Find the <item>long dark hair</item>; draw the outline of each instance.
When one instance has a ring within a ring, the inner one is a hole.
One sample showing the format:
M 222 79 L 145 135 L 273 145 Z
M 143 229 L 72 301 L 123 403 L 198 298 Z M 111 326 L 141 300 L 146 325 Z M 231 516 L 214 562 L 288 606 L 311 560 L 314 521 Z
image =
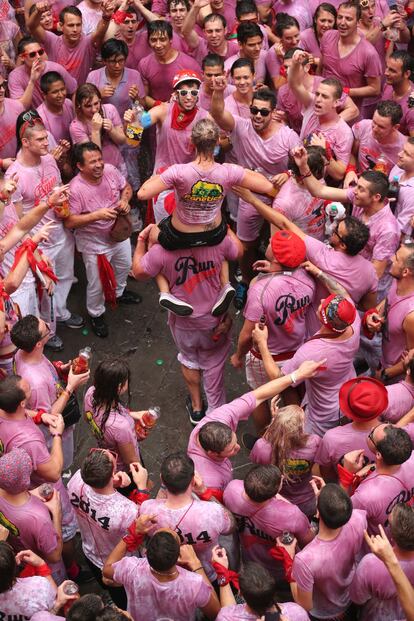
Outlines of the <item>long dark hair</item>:
M 94 376 L 94 392 L 92 401 L 95 417 L 99 409 L 104 411 L 100 425 L 101 432 L 104 433 L 106 424 L 111 410 L 115 410 L 119 412 L 121 407 L 120 393 L 120 389 L 128 380 L 128 405 L 130 401 L 130 370 L 128 365 L 122 358 L 113 358 L 100 362 L 95 371 Z
M 0 594 L 5 593 L 11 589 L 16 581 L 17 571 L 17 567 L 15 559 L 15 554 L 11 546 L 6 541 L 0 541 Z
M 317 8 L 313 17 L 313 25 L 312 25 L 314 32 L 316 40 L 319 41 L 317 33 L 317 20 L 321 12 L 324 11 L 329 13 L 333 16 L 335 20 L 333 29 L 336 29 L 337 11 L 334 5 L 327 2 L 322 2 Z

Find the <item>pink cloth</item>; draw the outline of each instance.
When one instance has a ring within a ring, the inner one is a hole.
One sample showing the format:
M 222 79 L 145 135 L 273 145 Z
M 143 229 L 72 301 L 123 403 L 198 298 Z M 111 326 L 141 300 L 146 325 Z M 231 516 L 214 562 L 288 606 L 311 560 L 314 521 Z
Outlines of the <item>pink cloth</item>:
M 16 121 L 18 116 L 24 109 L 23 105 L 20 102 L 13 99 L 5 98 L 4 101 L 4 107 L 3 111 L 0 115 L 0 158 L 3 159 L 16 156 L 17 147 L 16 130 Z
M 389 175 L 390 181 L 393 181 L 394 177 L 398 177 L 399 191 L 395 212 L 400 231 L 409 237 L 412 237 L 412 231 L 411 220 L 414 215 L 414 177 L 411 177 L 405 180 L 400 179 L 405 172 L 397 166 L 394 166 Z
M 353 511 L 350 519 L 341 529 L 337 536 L 333 540 L 325 541 L 318 536 L 294 557 L 292 574 L 300 589 L 313 593 L 313 607 L 310 613 L 319 618 L 331 618 L 345 611 L 350 603 L 350 585 L 356 569 L 356 558 L 364 541 L 363 534 L 367 521 L 365 511 Z
M 231 529 L 231 524 L 229 515 L 219 503 L 202 501 L 193 498 L 190 503 L 182 507 L 174 509 L 166 507 L 166 501 L 162 499 L 147 500 L 140 506 L 140 515 L 156 515 L 157 523 L 150 535 L 158 529 L 166 527 L 173 529 L 178 533 L 182 544 L 188 544 L 192 545 L 210 580 L 216 579 L 216 575 L 211 563 L 211 556 L 213 547 L 218 544 L 218 539 L 220 535 L 228 533 Z
M 414 312 L 414 294 L 399 296 L 397 293 L 397 285 L 398 281 L 394 280 L 389 291 L 387 298 L 387 313 L 386 322 L 383 328 L 382 353 L 383 361 L 383 368 L 389 367 L 397 363 L 408 346 L 406 335 L 403 329 L 403 323 L 408 314 Z
M 304 342 L 306 329 L 305 318 L 314 296 L 315 288 L 315 280 L 309 276 L 305 270 L 299 269 L 280 273 L 260 275 L 251 285 L 248 291 L 247 303 L 244 312 L 244 318 L 255 323 L 259 321 L 261 316 L 265 315 L 269 334 L 268 341 L 269 350 L 275 354 L 294 351 Z
M 396 503 L 401 502 L 408 502 L 411 498 L 413 493 L 414 457 L 412 456 L 405 462 L 391 475 L 372 473 L 360 483 L 352 497 L 352 502 L 354 509 L 362 509 L 366 511 L 368 523 L 368 529 L 369 534 L 379 534 L 378 524 L 382 524 L 387 531 L 389 524 L 388 520 L 391 512 Z
M 248 105 L 237 102 L 234 96 L 235 91 L 235 87 L 231 87 L 234 91 L 226 95 L 225 91 L 225 109 L 230 112 L 234 116 L 238 116 L 249 120 L 251 116 L 250 112 L 250 108 Z
M 95 30 L 102 16 L 102 11 L 98 2 L 95 8 L 91 8 L 86 4 L 85 0 L 84 0 L 78 4 L 78 8 L 82 14 L 82 34 L 87 35 L 92 34 Z
M 388 395 L 388 407 L 383 413 L 381 417 L 384 420 L 391 423 L 397 423 L 414 405 L 414 385 L 409 382 L 404 380 L 386 387 Z
M 203 38 L 199 37 L 199 42 L 197 47 L 189 51 L 189 55 L 193 57 L 200 66 L 202 65 L 202 62 L 205 56 L 210 53 L 217 53 L 208 47 L 208 42 Z M 239 46 L 236 40 L 227 40 L 227 46 L 226 53 L 221 57 L 225 60 L 237 54 L 239 50 Z
M 214 163 L 209 170 L 203 170 L 193 162 L 186 164 L 175 164 L 161 174 L 161 179 L 169 188 L 175 190 L 176 205 L 175 212 L 179 220 L 186 225 L 198 224 L 212 224 L 220 214 L 221 206 L 227 192 L 235 185 L 240 185 L 245 175 L 244 169 L 234 164 L 222 164 Z
M 163 617 L 180 621 L 194 621 L 196 609 L 206 607 L 213 589 L 205 583 L 200 575 L 177 566 L 178 577 L 168 582 L 159 582 L 152 573 L 146 559 L 142 558 L 126 557 L 114 564 L 114 580 L 124 586 L 128 599 L 128 611 L 135 621 L 139 621 L 143 618 L 147 621 L 157 621 Z
M 85 555 L 95 566 L 101 569 L 109 555 L 124 535 L 127 528 L 138 517 L 138 508 L 136 504 L 117 491 L 108 495 L 104 495 L 95 491 L 82 481 L 80 469 L 72 477 L 67 485 L 71 503 L 75 510 L 82 539 L 82 548 Z
M 361 621 L 388 621 L 393 619 L 401 618 L 404 614 L 396 590 L 394 583 L 384 563 L 373 554 L 367 554 L 361 561 L 358 566 L 354 576 L 350 591 L 352 600 L 356 603 L 363 606 L 362 610 Z M 414 559 L 407 560 L 403 559 L 398 561 L 411 584 L 414 584 Z
M 150 54 L 142 59 L 139 64 L 138 69 L 144 82 L 149 88 L 149 95 L 155 99 L 163 101 L 168 101 L 173 91 L 172 81 L 177 72 L 183 69 L 194 71 L 200 74 L 200 66 L 193 58 L 179 51 L 176 59 L 172 62 L 167 64 L 163 64 L 159 62 L 153 53 Z
M 381 154 L 386 159 L 388 166 L 388 173 L 396 165 L 398 158 L 398 154 L 406 141 L 406 137 L 397 131 L 395 139 L 392 143 L 380 144 L 374 137 L 372 133 L 372 121 L 368 119 L 364 119 L 353 126 L 354 138 L 359 142 L 358 161 L 357 163 L 359 171 L 363 171 L 369 168 L 369 160 L 375 163 Z
M 375 456 L 369 448 L 367 444 L 368 431 L 356 428 L 351 424 L 347 424 L 342 426 L 336 427 L 327 431 L 323 438 L 316 455 L 315 462 L 323 466 L 327 466 L 331 465 L 335 471 L 340 458 L 345 454 L 353 450 L 362 449 L 371 462 L 375 462 Z
M 269 571 L 277 573 L 279 577 L 283 576 L 280 562 L 272 558 L 268 551 L 275 545 L 275 539 L 283 534 L 283 531 L 289 531 L 300 541 L 304 539 L 310 527 L 308 519 L 296 506 L 277 495 L 259 506 L 248 498 L 244 491 L 243 481 L 236 479 L 228 484 L 224 492 L 224 504 L 234 515 L 237 521 L 241 541 L 243 560 L 257 562 L 266 567 Z
M 103 129 L 102 134 L 102 151 L 104 160 L 106 164 L 110 164 L 119 169 L 125 166 L 120 150 L 119 145 L 112 141 L 107 132 Z M 71 139 L 74 144 L 91 141 L 91 121 L 84 122 L 75 118 L 71 123 L 69 128 Z M 119 127 L 123 128 L 123 124 L 117 109 L 111 104 L 102 104 L 103 116 L 112 122 L 113 127 Z
M 76 215 L 92 213 L 102 208 L 110 208 L 116 206 L 120 198 L 120 194 L 126 184 L 126 180 L 112 164 L 105 164 L 103 177 L 98 184 L 92 184 L 88 182 L 79 174 L 70 181 L 70 209 L 72 214 Z M 113 224 L 113 220 L 99 220 L 82 227 L 75 229 L 75 238 L 78 251 L 90 254 L 99 254 L 111 244 L 116 243 L 110 241 L 109 233 Z
M 353 361 L 359 347 L 360 327 L 360 322 L 358 314 L 352 326 L 353 334 L 345 340 L 339 341 L 335 339 L 325 339 L 321 338 L 308 341 L 298 349 L 294 357 L 283 364 L 282 371 L 284 375 L 288 375 L 298 368 L 301 363 L 307 360 L 320 360 L 326 358 L 326 370 L 320 371 L 313 379 L 305 380 L 306 394 L 305 398 L 306 408 L 307 430 L 322 437 L 326 431 L 337 424 L 339 419 L 339 408 L 338 393 L 339 389 L 344 382 L 355 377 Z
M 141 99 L 145 94 L 144 86 L 139 72 L 133 69 L 125 68 L 122 78 L 116 88 L 114 93 L 111 97 L 103 98 L 103 102 L 112 105 L 116 108 L 121 120 L 125 111 L 131 107 L 132 103 L 129 93 L 130 88 L 133 86 L 138 86 L 138 95 Z M 106 85 L 110 85 L 110 81 L 108 80 L 105 67 L 90 72 L 86 81 L 93 84 L 99 89 L 103 88 Z
M 172 294 L 182 300 L 187 302 L 193 306 L 194 311 L 190 317 L 174 317 L 174 325 L 187 331 L 195 329 L 204 330 L 215 328 L 218 322 L 218 318 L 211 316 L 211 310 L 217 298 L 221 288 L 220 281 L 220 269 L 224 260 L 236 260 L 238 249 L 231 237 L 226 236 L 222 242 L 215 246 L 205 246 L 183 250 L 167 251 L 158 244 L 154 245 L 143 258 L 141 262 L 144 270 L 149 276 L 154 277 L 161 272 L 168 280 Z
M 13 447 L 23 448 L 30 455 L 33 465 L 34 471 L 41 465 L 49 461 L 50 457 L 42 431 L 35 424 L 31 418 L 27 416 L 24 420 L 16 420 L 9 418 L 4 418 L 0 417 L 0 446 L 1 452 L 9 452 Z
M 255 62 L 255 83 L 264 82 L 266 78 L 266 61 L 267 53 L 263 48 L 260 52 L 259 58 Z M 240 58 L 240 53 L 236 53 L 225 61 L 224 68 L 228 72 L 229 78 L 230 83 L 231 81 L 230 70 L 234 62 Z
M 86 82 L 86 78 L 92 67 L 95 61 L 96 55 L 96 49 L 93 43 L 91 34 L 87 36 L 82 35 L 80 40 L 75 47 L 69 47 L 65 42 L 63 36 L 57 35 L 49 31 L 45 31 L 43 44 L 49 58 L 60 65 L 78 81 L 76 82 L 80 85 Z
M 272 207 L 277 211 L 284 215 L 301 229 L 305 233 L 322 242 L 325 237 L 325 221 L 324 200 L 313 196 L 304 185 L 298 184 L 294 178 L 290 178 L 282 186 L 275 198 Z
M 403 115 L 402 119 L 400 123 L 399 131 L 405 135 L 409 135 L 414 129 L 414 108 L 410 108 L 408 105 L 408 100 L 414 89 L 414 83 L 411 83 L 411 90 L 402 97 L 397 98 L 393 96 L 394 91 L 391 85 L 385 85 L 383 90 L 382 97 L 383 100 L 393 100 L 400 105 L 403 111 Z
M 4 515 L 15 528 L 16 536 L 11 532 L 7 540 L 13 547 L 16 552 L 29 549 L 43 558 L 53 552 L 56 548 L 58 544 L 58 535 L 53 525 L 50 513 L 48 509 L 41 500 L 34 496 L 28 494 L 28 498 L 24 504 L 18 506 L 10 503 L 0 496 L 0 516 Z
M 176 130 L 171 127 L 173 104 L 168 104 L 168 108 L 166 118 L 162 124 L 157 124 L 157 146 L 155 160 L 154 173 L 162 168 L 176 164 L 184 164 L 189 162 L 194 159 L 195 153 L 194 147 L 190 141 L 192 127 L 200 120 L 208 116 L 208 112 L 202 109 L 198 110 L 192 122 L 183 130 Z
M 389 6 L 386 0 L 377 0 L 375 8 L 375 14 L 381 18 L 386 16 L 389 12 Z M 309 9 L 312 15 L 314 15 L 317 8 L 321 2 L 318 0 L 309 0 Z M 342 1 L 343 0 L 331 0 L 330 2 L 337 10 Z
M 211 106 L 211 95 L 207 94 L 205 90 L 203 83 L 200 87 L 199 93 L 198 106 L 204 110 L 209 111 Z M 229 83 L 224 91 L 223 95 L 226 100 L 235 91 L 235 87 Z M 250 116 L 250 110 L 249 112 L 249 118 Z
M 71 123 L 75 118 L 75 114 L 73 104 L 69 99 L 65 99 L 63 106 L 62 114 L 56 114 L 48 109 L 45 103 L 42 103 L 37 109 L 37 111 L 41 117 L 46 128 L 53 136 L 57 143 L 63 139 L 69 141 L 71 140 L 69 128 Z
M 333 125 L 325 126 L 320 124 L 320 118 L 315 114 L 313 102 L 307 109 L 303 110 L 303 122 L 300 136 L 302 140 L 312 133 L 319 133 L 323 135 L 326 141 L 328 141 L 335 155 L 336 159 L 348 165 L 351 153 L 354 138 L 352 130 L 346 122 L 340 116 Z
M 265 61 L 266 69 L 268 74 L 271 78 L 275 78 L 280 77 L 280 69 L 283 64 L 281 58 L 277 55 L 274 45 L 267 51 Z
M 20 65 L 13 70 L 9 75 L 8 81 L 10 97 L 14 99 L 18 99 L 23 95 L 28 85 L 30 77 L 30 73 L 25 65 Z M 42 77 L 46 72 L 55 71 L 61 75 L 66 85 L 68 96 L 74 93 L 78 84 L 77 80 L 71 74 L 71 72 L 66 70 L 58 61 L 54 62 L 48 60 L 45 63 L 45 67 L 40 77 Z M 33 92 L 32 106 L 36 108 L 43 102 L 43 95 L 40 86 L 40 78 L 36 81 Z
M 147 28 L 143 26 L 136 34 L 134 41 L 130 44 L 126 42 L 129 49 L 129 53 L 126 62 L 126 67 L 137 70 L 141 60 L 152 53 L 152 50 L 148 42 Z M 172 47 L 177 50 L 186 53 L 188 48 L 183 38 L 179 36 L 176 32 L 173 32 Z M 119 35 L 115 35 L 115 38 L 120 38 Z
M 55 601 L 56 592 L 49 580 L 43 577 L 35 576 L 27 578 L 18 578 L 12 588 L 5 592 L 0 594 L 0 614 L 3 619 L 25 619 L 32 618 L 32 615 L 46 609 L 51 609 Z
M 223 607 L 216 618 L 216 621 L 257 621 L 257 614 L 253 614 L 247 611 L 245 604 L 237 604 L 235 605 Z M 279 604 L 282 611 L 283 617 L 288 621 L 309 621 L 309 617 L 304 609 L 296 604 L 292 603 Z
M 287 13 L 298 20 L 301 32 L 312 25 L 312 16 L 310 12 L 308 0 L 274 0 L 272 5 L 273 10 L 276 14 L 282 12 Z
M 287 473 L 291 478 L 291 481 L 284 480 L 280 494 L 294 504 L 298 506 L 303 505 L 315 499 L 314 493 L 310 483 L 312 476 L 312 467 L 319 447 L 322 439 L 315 435 L 309 435 L 307 439 L 304 447 L 292 450 L 286 462 L 285 469 Z M 266 439 L 259 438 L 250 453 L 250 460 L 255 463 L 264 464 L 268 464 L 272 463 L 272 446 Z
M 15 52 L 14 41 L 16 37 L 20 32 L 18 25 L 13 21 L 9 19 L 5 19 L 0 22 L 0 49 L 7 54 L 10 59 L 15 62 L 16 53 Z M 0 60 L 0 75 L 7 79 L 8 71 Z
M 381 61 L 375 48 L 363 37 L 352 51 L 343 58 L 340 57 L 338 50 L 339 32 L 335 30 L 330 30 L 323 34 L 320 44 L 323 64 L 323 77 L 337 77 L 345 87 L 356 88 L 366 85 L 366 78 L 371 77 L 380 77 L 382 74 L 382 68 Z M 353 97 L 354 102 L 361 108 L 364 98 L 358 97 Z
M 41 611 L 43 612 L 37 612 L 31 617 L 31 621 L 65 621 L 64 617 L 54 615 L 46 611 Z
M 138 455 L 140 454 L 139 445 L 135 431 L 135 421 L 130 415 L 128 409 L 122 406 L 118 410 L 112 409 L 109 414 L 103 434 L 100 430 L 103 412 L 95 409 L 93 405 L 94 386 L 90 386 L 86 392 L 84 399 L 84 412 L 87 421 L 100 446 L 114 451 L 118 454 L 117 467 L 117 471 L 122 470 L 126 470 L 127 466 L 123 462 L 119 454 L 119 445 L 132 444 L 135 448 Z M 94 424 L 90 424 L 92 416 Z
M 228 458 L 221 460 L 214 460 L 208 456 L 201 446 L 198 441 L 198 433 L 202 426 L 209 422 L 215 421 L 219 421 L 227 425 L 235 432 L 240 421 L 248 419 L 250 415 L 256 407 L 256 399 L 252 391 L 237 399 L 214 410 L 205 416 L 192 432 L 189 439 L 187 451 L 188 455 L 192 458 L 195 464 L 195 470 L 199 473 L 207 487 L 222 489 L 232 480 L 232 464 Z
M 299 47 L 313 55 L 316 58 L 321 58 L 321 53 L 320 46 L 318 41 L 313 27 L 310 27 L 301 31 Z

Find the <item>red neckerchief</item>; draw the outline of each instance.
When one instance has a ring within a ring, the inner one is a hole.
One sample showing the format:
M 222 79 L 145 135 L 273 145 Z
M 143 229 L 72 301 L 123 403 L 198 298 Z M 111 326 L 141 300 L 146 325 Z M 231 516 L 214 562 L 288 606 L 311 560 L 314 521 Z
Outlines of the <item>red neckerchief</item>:
M 178 130 L 185 130 L 193 121 L 198 111 L 198 107 L 194 107 L 191 111 L 187 112 L 180 109 L 177 102 L 174 102 L 172 110 L 171 123 L 171 128 Z

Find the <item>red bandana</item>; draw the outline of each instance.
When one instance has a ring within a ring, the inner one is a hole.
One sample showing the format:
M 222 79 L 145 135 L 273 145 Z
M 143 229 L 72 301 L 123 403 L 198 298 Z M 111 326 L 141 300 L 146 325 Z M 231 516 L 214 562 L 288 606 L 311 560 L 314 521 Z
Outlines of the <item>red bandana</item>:
M 194 107 L 191 111 L 187 112 L 180 109 L 177 102 L 174 102 L 172 111 L 171 126 L 172 129 L 181 130 L 185 130 L 193 121 L 198 111 L 198 107 Z

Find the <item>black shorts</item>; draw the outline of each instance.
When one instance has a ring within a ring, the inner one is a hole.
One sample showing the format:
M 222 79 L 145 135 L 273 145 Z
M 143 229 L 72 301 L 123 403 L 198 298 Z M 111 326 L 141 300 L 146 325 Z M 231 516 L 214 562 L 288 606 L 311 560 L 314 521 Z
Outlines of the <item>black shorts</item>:
M 171 224 L 171 216 L 161 221 L 158 226 L 160 230 L 158 242 L 165 250 L 175 250 L 198 247 L 209 246 L 215 246 L 221 243 L 227 235 L 227 224 L 223 219 L 219 226 L 209 231 L 202 232 L 186 233 L 179 231 Z

